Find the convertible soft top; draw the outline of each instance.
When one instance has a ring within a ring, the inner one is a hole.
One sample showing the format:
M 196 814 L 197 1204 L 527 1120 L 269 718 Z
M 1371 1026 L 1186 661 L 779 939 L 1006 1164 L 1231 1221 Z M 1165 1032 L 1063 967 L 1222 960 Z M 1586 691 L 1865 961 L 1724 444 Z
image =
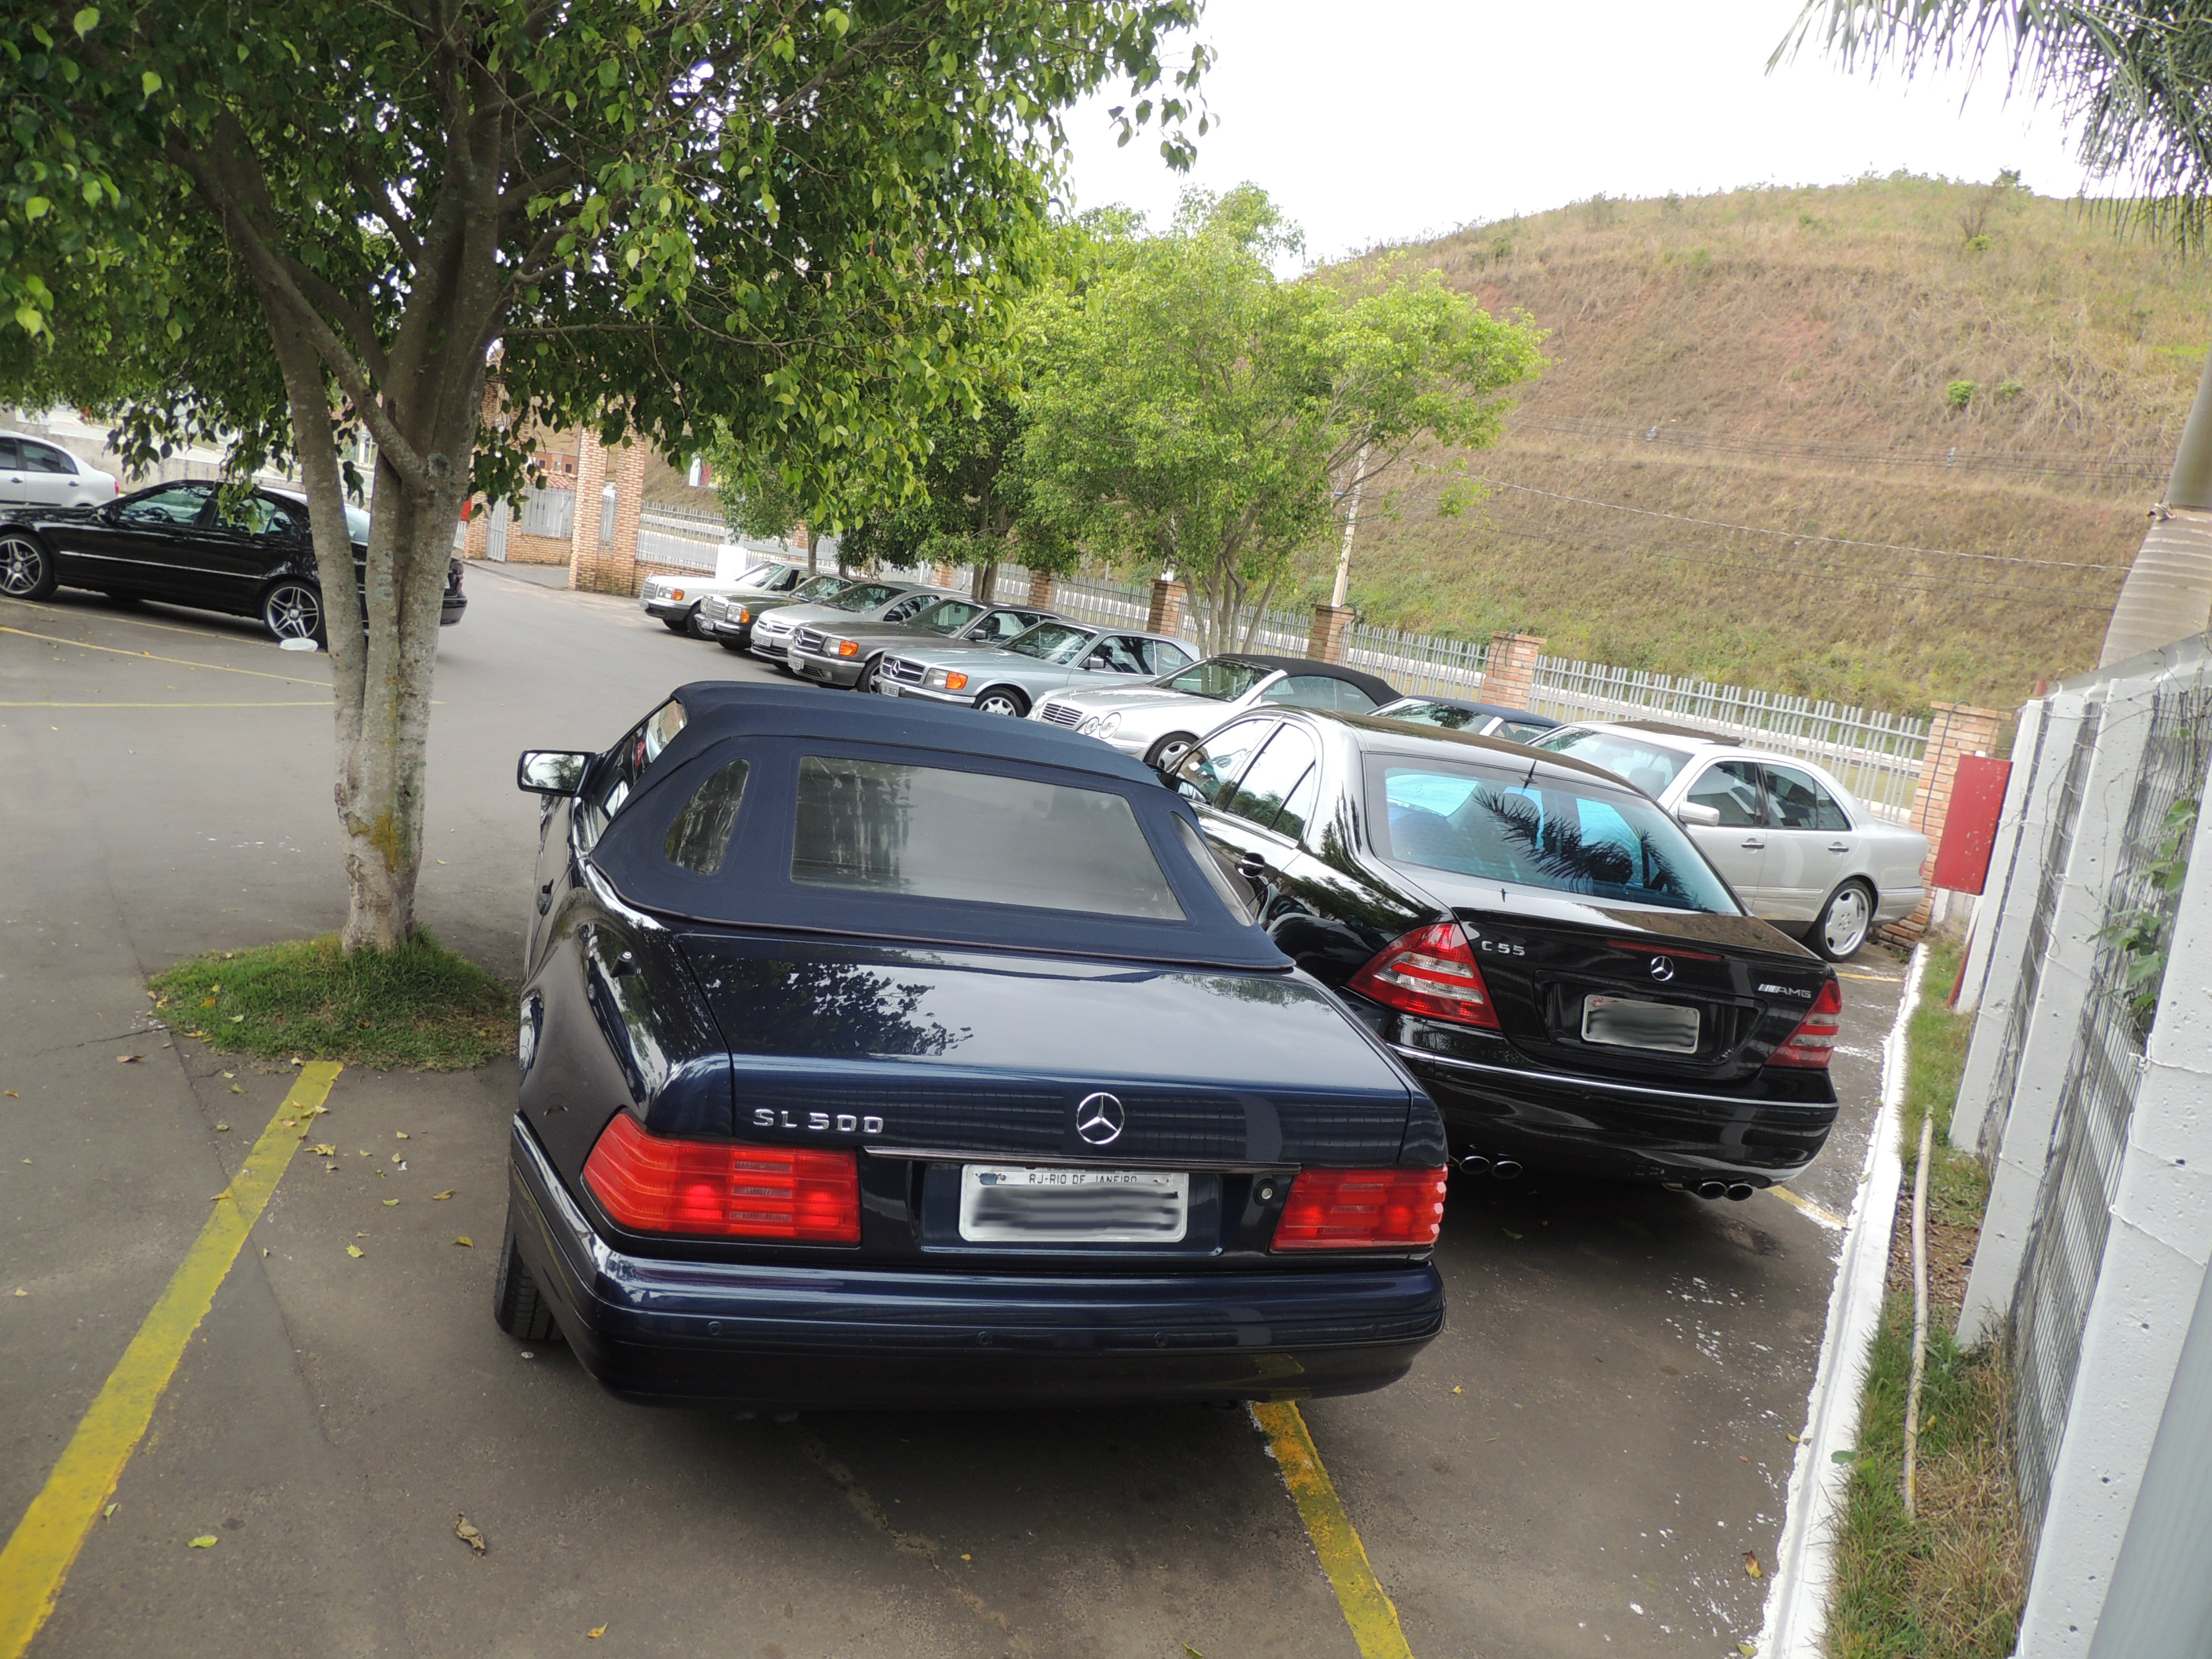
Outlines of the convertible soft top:
M 1334 679 L 1358 687 L 1378 706 L 1400 699 L 1402 694 L 1378 677 L 1357 669 L 1319 660 L 1241 652 L 1221 653 L 1215 659 L 1253 665 L 1270 670 Z
M 1103 744 L 1042 722 L 1009 720 L 964 709 L 728 682 L 695 682 L 676 690 L 686 718 L 592 848 L 590 860 L 627 902 L 690 921 L 877 940 L 985 947 L 1170 964 L 1283 972 L 1291 964 L 1264 931 L 1232 909 L 1198 859 L 1207 855 L 1194 811 L 1146 768 Z M 961 867 L 935 887 L 900 882 L 901 858 L 925 846 L 938 868 Z M 698 855 L 699 836 L 711 823 L 720 838 L 709 857 Z M 708 790 L 715 778 L 728 803 L 715 821 Z M 823 867 L 825 861 L 868 872 L 856 879 Z M 991 805 L 1020 796 L 1018 810 Z

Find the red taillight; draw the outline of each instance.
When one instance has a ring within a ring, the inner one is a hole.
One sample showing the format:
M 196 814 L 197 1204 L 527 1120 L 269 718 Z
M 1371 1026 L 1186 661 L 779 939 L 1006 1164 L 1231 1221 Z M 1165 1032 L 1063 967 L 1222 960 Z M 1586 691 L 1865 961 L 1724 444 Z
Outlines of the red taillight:
M 651 1135 L 627 1112 L 617 1112 L 587 1158 L 583 1177 L 610 1218 L 630 1231 L 732 1237 L 853 1243 L 860 1239 L 860 1206 L 856 1154 L 850 1149 L 802 1149 L 679 1139 Z
M 1386 1005 L 1426 1017 L 1498 1030 L 1499 1023 L 1480 969 L 1460 926 L 1455 922 L 1427 927 L 1396 939 L 1350 979 L 1349 989 Z
M 1806 1015 L 1788 1039 L 1771 1054 L 1767 1064 L 1790 1067 L 1827 1069 L 1838 1031 L 1842 1003 L 1838 981 L 1832 976 L 1826 983 Z
M 1277 1250 L 1393 1247 L 1428 1247 L 1437 1241 L 1444 1209 L 1445 1171 L 1441 1169 L 1337 1170 L 1308 1168 L 1297 1174 L 1275 1231 L 1273 1247 Z

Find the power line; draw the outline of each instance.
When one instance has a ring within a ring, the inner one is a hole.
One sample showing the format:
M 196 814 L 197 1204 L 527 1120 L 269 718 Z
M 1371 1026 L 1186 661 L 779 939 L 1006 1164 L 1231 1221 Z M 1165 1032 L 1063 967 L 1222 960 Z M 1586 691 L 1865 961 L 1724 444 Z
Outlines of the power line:
M 1796 544 L 1815 543 L 1925 556 L 1958 558 L 2068 569 L 2080 569 L 2124 575 L 2125 567 L 2090 562 L 2056 561 L 1923 548 L 1905 544 L 1881 544 L 1851 538 L 1815 535 L 1729 524 L 1559 493 L 1504 481 L 1480 478 L 1485 484 L 1592 507 L 1742 533 L 1783 538 Z

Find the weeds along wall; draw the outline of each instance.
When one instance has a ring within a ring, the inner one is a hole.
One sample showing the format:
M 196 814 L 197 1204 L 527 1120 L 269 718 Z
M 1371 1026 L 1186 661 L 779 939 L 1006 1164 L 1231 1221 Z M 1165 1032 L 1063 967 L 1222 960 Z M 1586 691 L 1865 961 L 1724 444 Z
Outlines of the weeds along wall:
M 2008 1342 L 2015 1365 L 2014 1464 L 2034 1568 L 2017 1652 L 2025 1659 L 2114 1651 L 2097 1637 L 2108 1587 L 2135 1551 L 2138 1601 L 2177 1597 L 2176 1619 L 2212 1615 L 2212 1528 L 2199 1528 L 2201 1561 L 2143 1572 L 2142 1551 L 2175 1548 L 2169 1528 L 2130 1526 L 2155 1444 L 2192 1434 L 2212 1457 L 2212 1427 L 2193 1423 L 2185 1401 L 2169 1410 L 2191 1345 L 2212 1245 L 2212 846 L 2199 814 L 2212 764 L 2212 658 L 2202 636 L 2062 685 L 2024 710 L 1989 889 L 1976 915 L 1960 994 L 1977 1018 L 1951 1137 L 1992 1162 L 1992 1192 L 1960 1318 L 1961 1339 Z M 2130 1606 L 2131 1642 L 2156 1624 L 2156 1605 Z

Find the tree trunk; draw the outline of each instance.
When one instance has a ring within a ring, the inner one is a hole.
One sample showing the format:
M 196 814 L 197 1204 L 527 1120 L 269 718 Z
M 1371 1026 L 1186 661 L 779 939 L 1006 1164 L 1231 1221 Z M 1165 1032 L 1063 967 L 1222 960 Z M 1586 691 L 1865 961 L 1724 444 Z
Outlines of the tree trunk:
M 2118 597 L 2099 660 L 2102 668 L 2212 628 L 2212 354 L 2208 356 L 2164 496 Z
M 973 567 L 971 595 L 975 603 L 988 606 L 995 604 L 995 589 L 1000 561 L 994 559 L 975 563 Z

